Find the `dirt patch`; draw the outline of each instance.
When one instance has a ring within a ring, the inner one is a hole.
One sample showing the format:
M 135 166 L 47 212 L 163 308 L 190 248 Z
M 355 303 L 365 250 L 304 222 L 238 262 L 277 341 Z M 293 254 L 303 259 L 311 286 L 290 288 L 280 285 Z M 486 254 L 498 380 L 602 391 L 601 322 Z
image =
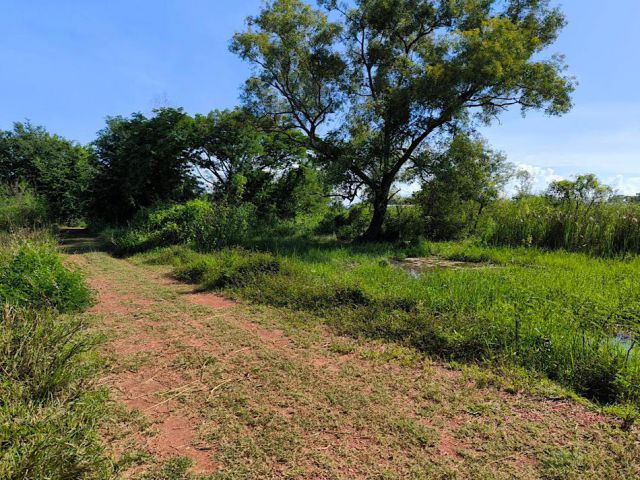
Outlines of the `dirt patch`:
M 121 286 L 106 280 L 100 272 L 87 280 L 96 294 L 96 303 L 88 313 L 103 315 L 104 323 L 111 332 L 118 332 L 114 339 L 105 344 L 104 348 L 112 360 L 112 373 L 100 380 L 101 384 L 110 386 L 114 394 L 114 399 L 123 404 L 130 410 L 142 413 L 153 426 L 145 435 L 133 431 L 130 438 L 121 442 L 133 442 L 146 450 L 158 461 L 177 456 L 186 456 L 194 461 L 193 471 L 197 473 L 213 473 L 217 468 L 211 457 L 211 448 L 198 439 L 198 427 L 203 421 L 183 407 L 179 399 L 183 396 L 207 390 L 204 386 L 186 377 L 171 364 L 184 347 L 204 350 L 209 347 L 203 339 L 202 325 L 191 320 L 186 327 L 184 323 L 168 323 L 162 317 L 157 320 L 148 319 L 145 312 L 159 305 L 162 301 L 151 300 L 134 288 L 134 293 L 123 293 Z M 234 305 L 223 299 L 214 305 Z M 114 445 L 114 451 L 125 453 L 118 445 Z
M 162 460 L 177 456 L 190 457 L 194 462 L 195 466 L 193 470 L 198 473 L 209 473 L 216 470 L 216 463 L 211 459 L 210 447 L 197 443 L 196 433 L 193 426 L 194 420 L 197 424 L 198 419 L 192 419 L 178 413 L 172 413 L 155 426 L 155 435 L 148 440 L 148 444 L 149 450 L 153 455 Z
M 237 302 L 225 298 L 219 295 L 207 293 L 190 293 L 184 295 L 184 299 L 190 303 L 198 305 L 205 306 L 215 309 L 230 308 L 236 306 Z

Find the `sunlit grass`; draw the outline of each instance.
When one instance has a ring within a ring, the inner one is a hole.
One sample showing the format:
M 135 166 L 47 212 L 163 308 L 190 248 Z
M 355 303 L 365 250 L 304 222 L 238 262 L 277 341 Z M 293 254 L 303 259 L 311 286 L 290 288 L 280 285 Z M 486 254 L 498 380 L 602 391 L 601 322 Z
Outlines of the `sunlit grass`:
M 472 242 L 452 243 L 426 243 L 406 249 L 399 249 L 387 244 L 349 246 L 323 242 L 283 241 L 257 244 L 252 247 L 271 251 L 270 255 L 248 250 L 225 250 L 210 254 L 198 254 L 182 247 L 146 254 L 143 259 L 175 263 L 177 276 L 211 289 L 225 289 L 231 294 L 260 303 L 320 313 L 341 332 L 398 341 L 447 359 L 517 364 L 571 387 L 587 397 L 603 402 L 640 403 L 640 356 L 636 341 L 640 324 L 640 283 L 632 281 L 640 272 L 640 259 L 600 259 L 577 253 L 549 252 L 528 248 L 485 247 Z M 455 269 L 438 268 L 427 271 L 418 278 L 391 263 L 395 258 L 436 255 L 449 259 L 483 263 L 483 267 Z

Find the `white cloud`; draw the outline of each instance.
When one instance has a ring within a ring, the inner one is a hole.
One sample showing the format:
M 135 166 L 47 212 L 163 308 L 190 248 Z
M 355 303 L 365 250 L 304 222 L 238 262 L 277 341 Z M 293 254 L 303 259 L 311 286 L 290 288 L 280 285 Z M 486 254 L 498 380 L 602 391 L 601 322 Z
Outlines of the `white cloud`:
M 633 196 L 640 193 L 640 177 L 635 176 L 633 177 L 626 177 L 623 175 L 617 175 L 603 179 L 604 183 L 613 187 L 616 192 L 620 194 L 625 195 Z

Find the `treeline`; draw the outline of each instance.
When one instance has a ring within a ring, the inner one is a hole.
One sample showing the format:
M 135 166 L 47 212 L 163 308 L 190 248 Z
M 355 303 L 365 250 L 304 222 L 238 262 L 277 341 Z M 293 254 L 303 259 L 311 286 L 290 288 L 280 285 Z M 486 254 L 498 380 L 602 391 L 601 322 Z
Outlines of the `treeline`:
M 155 246 L 194 241 L 202 251 L 242 243 L 258 236 L 333 235 L 343 242 L 361 239 L 371 224 L 374 208 L 366 201 L 342 193 L 329 174 L 318 167 L 297 131 L 284 132 L 242 110 L 215 111 L 205 115 L 190 116 L 180 109 L 163 108 L 149 116 L 111 117 L 94 142 L 85 147 L 29 124 L 16 123 L 12 131 L 0 132 L 0 228 L 7 229 L 56 223 L 65 224 L 87 223 L 97 230 L 103 230 L 121 252 L 134 251 Z M 513 199 L 504 197 L 504 186 L 518 175 L 502 154 L 490 150 L 482 138 L 458 134 L 445 149 L 434 153 L 420 175 L 418 192 L 406 197 L 398 189 L 387 211 L 379 240 L 410 243 L 422 240 L 450 240 L 474 237 L 489 245 L 522 246 L 587 252 L 597 255 L 616 255 L 640 252 L 640 208 L 633 198 L 621 198 L 591 174 L 551 183 L 544 193 L 532 194 L 526 174 Z

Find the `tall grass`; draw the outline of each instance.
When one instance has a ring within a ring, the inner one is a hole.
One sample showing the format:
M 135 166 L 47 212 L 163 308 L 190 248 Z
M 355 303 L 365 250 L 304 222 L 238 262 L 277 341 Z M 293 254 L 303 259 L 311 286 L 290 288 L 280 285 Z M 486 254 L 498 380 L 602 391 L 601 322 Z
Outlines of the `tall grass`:
M 573 202 L 562 204 L 555 203 L 544 197 L 533 196 L 515 200 L 501 200 L 488 209 L 481 221 L 479 233 L 483 240 L 490 245 L 531 246 L 548 249 L 563 249 L 569 251 L 578 251 L 600 256 L 612 256 L 640 253 L 640 204 L 631 204 L 620 202 L 602 202 L 591 204 Z
M 85 326 L 78 316 L 62 315 L 61 312 L 76 312 L 87 306 L 90 300 L 89 292 L 79 273 L 66 269 L 49 238 L 41 233 L 0 234 L 0 382 L 0 479 L 34 479 L 109 478 L 110 469 L 97 434 L 97 425 L 104 409 L 103 395 L 89 388 L 86 384 L 96 366 L 92 350 L 95 339 L 86 333 Z
M 174 263 L 176 277 L 200 284 L 203 288 L 220 289 L 249 300 L 294 309 L 313 311 L 344 333 L 399 341 L 446 359 L 518 364 L 533 371 L 542 373 L 588 397 L 605 403 L 628 402 L 640 405 L 640 352 L 634 342 L 640 332 L 640 284 L 631 280 L 640 273 L 640 260 L 606 260 L 561 252 L 546 253 L 533 249 L 487 248 L 473 244 L 423 244 L 419 251 L 399 251 L 388 245 L 354 246 L 283 244 L 272 254 L 238 250 L 224 250 L 210 254 L 199 254 L 180 246 L 148 254 L 141 259 Z M 489 262 L 484 268 L 455 269 L 434 269 L 417 278 L 391 264 L 392 258 L 407 255 L 437 254 L 450 259 Z

